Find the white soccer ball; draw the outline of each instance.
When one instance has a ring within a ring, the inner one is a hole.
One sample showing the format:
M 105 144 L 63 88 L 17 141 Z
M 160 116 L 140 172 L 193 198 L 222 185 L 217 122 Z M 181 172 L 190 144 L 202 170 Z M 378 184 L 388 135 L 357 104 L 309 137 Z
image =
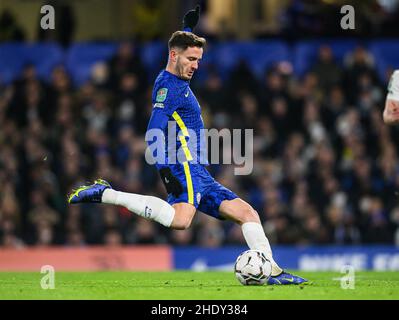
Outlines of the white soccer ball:
M 261 285 L 265 284 L 271 275 L 272 269 L 271 263 L 261 251 L 255 250 L 247 250 L 239 255 L 236 261 L 234 268 L 235 273 L 236 277 L 241 284 L 246 285 Z

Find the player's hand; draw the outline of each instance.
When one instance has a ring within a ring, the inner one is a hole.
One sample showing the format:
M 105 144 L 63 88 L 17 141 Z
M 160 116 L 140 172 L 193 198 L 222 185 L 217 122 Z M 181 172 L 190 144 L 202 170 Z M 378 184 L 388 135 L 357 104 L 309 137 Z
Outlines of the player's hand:
M 162 180 L 166 188 L 168 194 L 172 194 L 176 197 L 178 197 L 183 191 L 183 187 L 180 182 L 172 173 L 170 168 L 166 167 L 167 168 L 161 168 L 159 172 Z
M 200 7 L 198 4 L 195 9 L 189 11 L 184 15 L 183 20 L 183 30 L 186 31 L 193 32 L 193 31 L 199 20 L 200 14 Z

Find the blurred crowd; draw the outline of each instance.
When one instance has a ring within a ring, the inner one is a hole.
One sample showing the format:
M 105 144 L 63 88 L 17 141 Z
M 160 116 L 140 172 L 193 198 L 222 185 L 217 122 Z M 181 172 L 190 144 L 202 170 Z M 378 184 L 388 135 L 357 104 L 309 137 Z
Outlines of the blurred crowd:
M 114 27 L 113 34 L 115 39 L 126 37 L 119 29 L 128 29 L 132 33 L 128 35 L 140 41 L 167 39 L 171 31 L 181 27 L 181 21 L 177 17 L 183 17 L 184 13 L 198 5 L 201 5 L 201 18 L 195 31 L 209 39 L 237 39 L 242 30 L 246 30 L 248 39 L 276 37 L 290 41 L 298 40 L 308 37 L 363 37 L 367 38 L 398 37 L 399 2 L 395 0 L 291 0 L 280 1 L 260 0 L 243 1 L 227 0 L 175 0 L 165 6 L 165 0 L 115 0 L 111 2 L 115 9 L 108 19 L 122 22 Z M 0 41 L 22 41 L 26 39 L 38 41 L 54 41 L 66 48 L 76 39 L 102 39 L 110 37 L 97 32 L 99 30 L 86 22 L 79 2 L 54 0 L 46 0 L 44 4 L 53 6 L 57 17 L 54 30 L 44 30 L 39 26 L 43 16 L 38 7 L 44 5 L 43 1 L 31 0 L 32 8 L 37 5 L 37 17 L 32 25 L 28 21 L 33 19 L 17 13 L 19 6 L 8 3 L 2 6 L 0 13 Z M 346 6 L 352 6 L 355 29 L 341 29 L 341 21 L 349 12 Z M 91 13 L 103 17 L 109 14 L 98 8 L 102 7 L 94 4 Z M 123 15 L 114 16 L 122 5 L 125 11 Z M 249 20 L 240 14 L 244 9 L 249 16 Z
M 279 35 L 289 38 L 300 39 L 307 36 L 346 36 L 351 35 L 367 37 L 394 37 L 398 36 L 398 28 L 395 26 L 399 16 L 399 3 L 395 0 L 359 0 L 341 1 L 299 0 L 289 0 L 281 14 L 279 21 Z M 348 12 L 348 5 L 354 9 L 355 28 L 351 30 L 344 30 L 339 27 L 341 20 Z
M 372 55 L 360 46 L 346 56 L 343 65 L 337 63 L 330 48 L 322 45 L 312 68 L 302 76 L 297 76 L 281 64 L 268 69 L 262 79 L 256 78 L 249 70 L 245 61 L 241 61 L 225 80 L 215 68 L 209 68 L 205 81 L 192 80 L 192 87 L 202 107 L 202 114 L 206 128 L 254 128 L 254 170 L 250 176 L 237 176 L 233 174 L 234 165 L 212 165 L 208 168 L 215 178 L 251 204 L 258 212 L 271 244 L 342 244 L 349 245 L 378 243 L 399 245 L 399 201 L 395 192 L 399 190 L 398 129 L 384 125 L 382 115 L 388 78 L 382 82 L 377 76 Z M 221 222 L 198 212 L 190 229 L 182 231 L 171 230 L 135 215 L 121 207 L 97 204 L 67 205 L 67 195 L 71 189 L 100 177 L 107 180 L 118 190 L 166 198 L 166 193 L 155 167 L 148 165 L 144 158 L 145 143 L 144 135 L 152 109 L 151 99 L 152 81 L 141 62 L 132 43 L 124 42 L 112 59 L 93 68 L 92 79 L 79 87 L 75 87 L 68 72 L 61 66 L 54 68 L 50 83 L 40 81 L 33 65 L 26 66 L 19 79 L 8 85 L 0 84 L 0 243 L 4 247 L 63 245 L 67 246 L 141 244 L 197 245 L 206 247 L 245 244 L 240 227 L 230 222 Z

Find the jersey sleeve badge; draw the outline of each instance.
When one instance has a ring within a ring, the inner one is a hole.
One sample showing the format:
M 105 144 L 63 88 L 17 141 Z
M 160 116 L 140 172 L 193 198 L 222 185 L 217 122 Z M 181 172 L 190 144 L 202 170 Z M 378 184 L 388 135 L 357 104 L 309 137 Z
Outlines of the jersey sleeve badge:
M 161 103 L 165 101 L 167 96 L 168 90 L 167 88 L 162 88 L 157 91 L 156 100 L 156 102 Z

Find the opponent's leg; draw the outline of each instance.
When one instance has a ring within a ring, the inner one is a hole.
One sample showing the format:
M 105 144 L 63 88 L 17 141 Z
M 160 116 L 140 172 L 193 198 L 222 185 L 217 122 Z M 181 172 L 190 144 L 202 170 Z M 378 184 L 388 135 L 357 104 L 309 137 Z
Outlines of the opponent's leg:
M 185 229 L 189 227 L 196 210 L 194 206 L 187 203 L 177 203 L 172 206 L 162 199 L 155 197 L 117 191 L 111 188 L 110 184 L 103 180 L 96 180 L 93 185 L 85 186 L 78 189 L 71 194 L 68 199 L 69 203 L 103 203 L 123 206 L 133 213 L 148 219 L 153 220 L 167 227 L 178 229 Z

